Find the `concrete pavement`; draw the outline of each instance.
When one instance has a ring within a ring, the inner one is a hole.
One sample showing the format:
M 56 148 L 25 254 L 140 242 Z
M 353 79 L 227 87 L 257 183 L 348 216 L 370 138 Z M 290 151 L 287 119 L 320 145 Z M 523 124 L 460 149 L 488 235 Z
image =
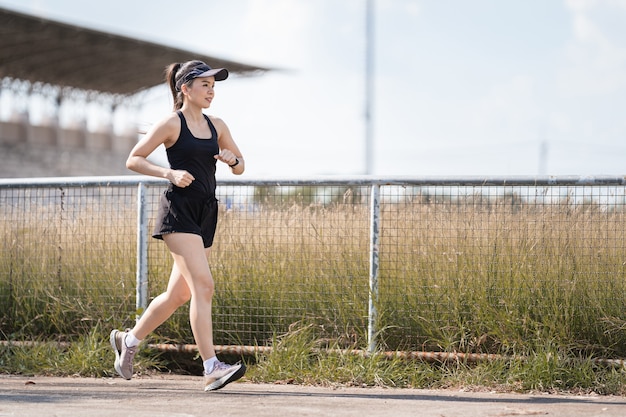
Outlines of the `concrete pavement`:
M 120 378 L 97 378 L 0 376 L 0 417 L 9 416 L 102 417 L 106 416 L 131 417 L 233 416 L 275 417 L 280 416 L 395 416 L 451 417 L 462 416 L 514 416 L 545 415 L 561 417 L 605 416 L 612 417 L 626 417 L 626 398 L 609 396 L 570 396 L 537 394 L 529 395 L 480 392 L 476 393 L 453 390 L 388 389 L 382 388 L 334 388 L 288 385 L 258 384 L 237 381 L 221 390 L 209 393 L 202 392 L 202 377 L 170 375 L 152 375 L 127 381 Z

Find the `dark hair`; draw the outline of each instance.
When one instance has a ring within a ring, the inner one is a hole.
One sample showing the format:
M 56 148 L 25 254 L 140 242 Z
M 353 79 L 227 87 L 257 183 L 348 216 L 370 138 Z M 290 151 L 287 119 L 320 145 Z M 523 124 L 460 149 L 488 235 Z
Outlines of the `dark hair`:
M 194 60 L 183 63 L 173 63 L 167 66 L 165 70 L 165 79 L 171 91 L 173 99 L 173 105 L 174 111 L 179 110 L 183 104 L 183 94 L 177 87 L 177 83 L 182 79 L 190 72 L 199 66 L 206 65 L 204 62 L 197 60 Z M 188 83 L 193 81 L 192 79 Z

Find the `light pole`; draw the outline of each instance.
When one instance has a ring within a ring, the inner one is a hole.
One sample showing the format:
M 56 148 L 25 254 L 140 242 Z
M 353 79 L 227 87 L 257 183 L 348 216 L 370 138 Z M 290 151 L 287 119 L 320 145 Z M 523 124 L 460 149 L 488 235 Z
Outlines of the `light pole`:
M 366 0 L 366 42 L 365 47 L 366 51 L 365 70 L 365 175 L 373 174 L 373 125 L 372 108 L 374 88 L 374 13 L 374 0 Z

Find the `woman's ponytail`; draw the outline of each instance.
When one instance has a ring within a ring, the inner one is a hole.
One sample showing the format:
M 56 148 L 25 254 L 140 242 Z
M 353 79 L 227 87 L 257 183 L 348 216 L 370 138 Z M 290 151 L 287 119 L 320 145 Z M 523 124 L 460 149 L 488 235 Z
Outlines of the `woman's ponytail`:
M 177 90 L 176 85 L 176 75 L 181 67 L 181 63 L 172 63 L 166 67 L 165 71 L 165 75 L 166 81 L 170 89 L 173 99 L 173 107 L 174 111 L 178 110 L 182 107 L 183 103 L 183 96 L 181 92 Z

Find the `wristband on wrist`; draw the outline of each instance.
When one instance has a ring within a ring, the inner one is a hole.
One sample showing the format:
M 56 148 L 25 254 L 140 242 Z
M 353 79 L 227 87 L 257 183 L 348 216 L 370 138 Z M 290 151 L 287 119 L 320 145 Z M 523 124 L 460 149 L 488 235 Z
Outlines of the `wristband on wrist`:
M 237 157 L 235 163 L 231 165 L 229 163 L 229 167 L 233 168 L 239 164 L 240 162 L 238 158 Z

